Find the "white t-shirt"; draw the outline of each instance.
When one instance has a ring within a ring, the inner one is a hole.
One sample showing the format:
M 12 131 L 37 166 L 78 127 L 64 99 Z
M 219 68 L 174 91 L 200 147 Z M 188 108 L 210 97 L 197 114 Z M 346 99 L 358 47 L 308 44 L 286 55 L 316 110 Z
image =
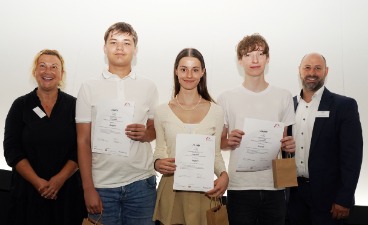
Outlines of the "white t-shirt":
M 96 79 L 90 80 L 82 84 L 78 95 L 76 107 L 76 123 L 92 123 L 91 130 L 91 140 L 94 140 L 97 109 L 99 104 L 108 101 L 117 100 L 134 101 L 134 112 L 133 123 L 143 124 L 145 125 L 148 119 L 153 119 L 154 115 L 154 110 L 158 103 L 158 92 L 155 83 L 132 72 L 129 75 L 122 79 L 117 75 L 111 73 L 106 70 Z M 156 174 L 153 168 L 153 151 L 150 143 L 145 142 L 133 141 L 128 157 L 115 155 L 92 153 L 92 177 L 96 188 L 111 188 L 123 186 L 149 177 Z
M 243 126 L 244 118 L 250 118 L 273 121 L 283 122 L 286 127 L 295 123 L 295 116 L 292 96 L 290 92 L 286 90 L 269 85 L 264 91 L 257 93 L 251 91 L 242 86 L 237 87 L 231 90 L 226 91 L 219 96 L 217 103 L 223 107 L 225 120 L 225 125 L 228 129 L 229 134 L 234 129 L 243 130 Z M 236 172 L 236 168 L 239 154 L 238 149 L 231 150 L 228 169 L 230 181 L 229 183 L 228 190 L 275 190 L 273 180 L 272 169 L 268 170 L 252 172 Z

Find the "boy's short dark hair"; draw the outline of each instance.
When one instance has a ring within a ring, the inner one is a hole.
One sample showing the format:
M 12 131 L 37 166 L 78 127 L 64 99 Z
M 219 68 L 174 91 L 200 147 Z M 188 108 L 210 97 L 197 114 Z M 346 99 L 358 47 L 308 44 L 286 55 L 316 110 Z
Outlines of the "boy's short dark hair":
M 134 44 L 136 47 L 138 40 L 138 36 L 136 32 L 133 27 L 129 24 L 124 22 L 117 22 L 109 27 L 105 33 L 104 38 L 105 44 L 109 36 L 113 34 L 112 32 L 121 33 L 127 33 L 133 37 Z

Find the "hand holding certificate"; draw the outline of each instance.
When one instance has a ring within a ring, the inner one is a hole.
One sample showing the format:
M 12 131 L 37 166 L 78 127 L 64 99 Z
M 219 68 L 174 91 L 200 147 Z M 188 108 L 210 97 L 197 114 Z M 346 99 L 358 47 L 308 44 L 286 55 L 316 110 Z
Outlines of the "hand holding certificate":
M 213 179 L 214 175 L 215 143 L 215 137 L 213 136 L 189 134 L 178 134 L 176 138 L 176 154 L 175 158 L 176 166 L 176 170 L 174 174 L 174 183 L 173 188 L 174 190 L 197 191 L 201 191 L 205 192 L 210 190 L 214 187 L 214 183 Z
M 239 153 L 239 158 L 236 170 L 237 172 L 254 171 L 266 170 L 272 168 L 272 160 L 276 158 L 281 146 L 280 140 L 282 139 L 284 130 L 284 124 L 280 122 L 274 122 L 249 118 L 245 118 L 244 123 L 243 130 L 245 134 L 238 149 Z

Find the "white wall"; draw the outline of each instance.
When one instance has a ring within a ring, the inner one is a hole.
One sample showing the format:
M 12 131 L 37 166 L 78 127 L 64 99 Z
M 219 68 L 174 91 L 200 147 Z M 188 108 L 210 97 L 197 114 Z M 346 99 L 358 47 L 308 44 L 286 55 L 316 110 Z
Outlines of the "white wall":
M 242 80 L 240 71 L 236 63 L 235 48 L 239 40 L 245 35 L 257 32 L 264 36 L 269 43 L 271 59 L 266 78 L 272 84 L 289 89 L 293 94 L 297 94 L 300 88 L 298 78 L 297 67 L 303 55 L 312 51 L 318 51 L 325 55 L 330 68 L 327 87 L 332 91 L 353 97 L 358 101 L 364 133 L 364 142 L 368 141 L 367 131 L 368 107 L 364 93 L 368 79 L 363 68 L 368 61 L 368 30 L 368 17 L 366 13 L 368 2 L 361 0 L 302 0 L 298 1 L 288 0 L 271 1 L 267 0 L 252 1 L 248 0 L 174 0 L 98 1 L 72 0 L 56 1 L 36 0 L 32 1 L 21 0 L 4 2 L 0 9 L 0 77 L 0 127 L 4 127 L 4 121 L 10 106 L 14 99 L 32 90 L 36 86 L 30 76 L 31 63 L 36 52 L 44 48 L 58 49 L 66 59 L 67 85 L 65 91 L 76 96 L 81 82 L 101 72 L 105 65 L 103 50 L 103 35 L 108 26 L 118 21 L 125 21 L 131 23 L 138 33 L 139 37 L 136 68 L 140 73 L 153 79 L 159 88 L 161 102 L 167 102 L 171 96 L 173 63 L 177 53 L 184 47 L 195 47 L 203 53 L 207 66 L 210 93 L 216 98 L 224 90 L 239 84 Z M 368 188 L 368 159 L 365 153 L 361 176 L 356 195 L 357 205 L 368 205 L 368 193 L 363 191 Z M 3 156 L 0 156 L 0 168 L 8 169 Z M 3 129 L 0 129 L 0 141 L 3 141 Z M 4 151 L 0 148 L 1 155 Z

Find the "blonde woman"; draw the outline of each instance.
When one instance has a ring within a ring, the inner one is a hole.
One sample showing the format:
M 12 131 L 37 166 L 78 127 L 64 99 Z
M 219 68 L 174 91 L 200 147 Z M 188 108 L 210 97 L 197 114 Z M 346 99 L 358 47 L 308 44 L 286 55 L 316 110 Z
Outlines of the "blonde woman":
M 47 225 L 51 224 L 58 225 L 80 225 L 85 214 L 82 191 L 77 163 L 77 151 L 75 117 L 75 98 L 59 90 L 65 72 L 64 67 L 64 60 L 58 51 L 46 49 L 38 52 L 34 60 L 32 74 L 39 85 L 31 92 L 16 99 L 12 105 L 6 119 L 4 138 L 4 153 L 7 163 L 13 169 L 13 177 L 11 185 L 11 199 L 5 225 L 31 225 L 38 224 Z

